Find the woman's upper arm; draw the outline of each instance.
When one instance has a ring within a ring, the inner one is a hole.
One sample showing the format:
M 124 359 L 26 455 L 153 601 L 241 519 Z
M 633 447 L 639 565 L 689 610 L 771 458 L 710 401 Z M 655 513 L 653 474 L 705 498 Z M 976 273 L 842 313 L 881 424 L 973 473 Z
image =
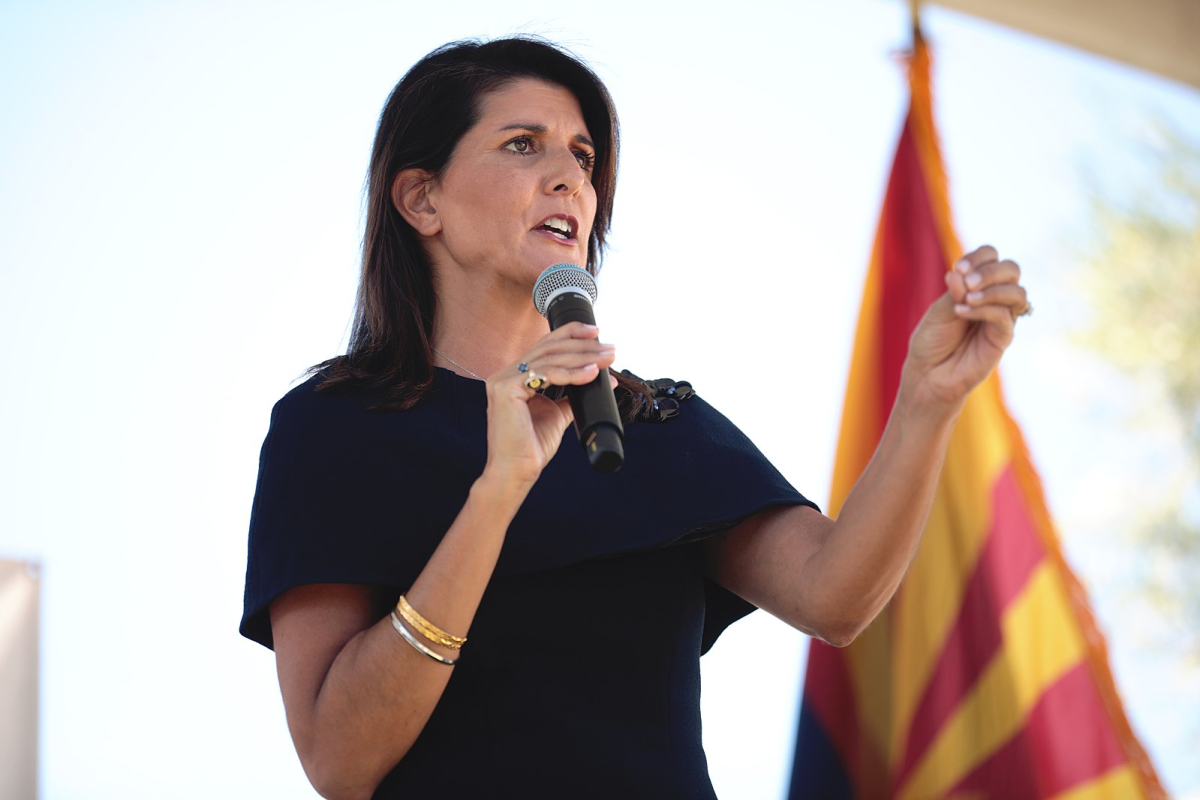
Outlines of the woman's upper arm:
M 822 547 L 834 522 L 809 505 L 771 506 L 753 515 L 726 533 L 705 542 L 706 571 L 713 580 L 748 601 L 804 632 L 824 638 L 821 609 L 813 608 L 804 571 L 809 561 Z
M 384 593 L 381 588 L 350 584 L 312 584 L 292 588 L 278 597 L 270 604 L 270 615 L 279 679 L 289 726 L 303 761 L 318 697 L 334 661 L 349 641 L 377 621 Z

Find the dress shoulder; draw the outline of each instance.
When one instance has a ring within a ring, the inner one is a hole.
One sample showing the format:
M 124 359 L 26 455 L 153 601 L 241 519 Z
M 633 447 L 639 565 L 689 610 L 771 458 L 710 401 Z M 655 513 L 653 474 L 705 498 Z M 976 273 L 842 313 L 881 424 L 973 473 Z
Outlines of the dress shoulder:
M 262 452 L 251 520 L 242 634 L 271 647 L 268 604 L 286 589 L 309 583 L 350 583 L 379 585 L 403 592 L 413 582 L 462 507 L 486 460 L 486 395 L 483 383 L 440 370 L 426 396 L 412 410 L 397 412 L 371 412 L 371 397 L 318 392 L 315 379 L 295 388 L 276 404 Z M 501 577 L 549 570 L 594 559 L 688 543 L 723 532 L 758 511 L 777 504 L 813 504 L 796 491 L 740 430 L 682 381 L 651 381 L 657 402 L 671 410 L 663 424 L 635 423 L 626 426 L 626 464 L 613 475 L 592 472 L 573 429 L 568 429 L 563 442 L 510 525 L 495 571 Z M 712 608 L 731 607 L 734 619 L 753 608 L 714 586 Z
M 271 601 L 289 588 L 310 583 L 351 583 L 406 588 L 419 572 L 463 503 L 475 476 L 483 469 L 485 440 L 474 435 L 486 424 L 463 408 L 451 387 L 433 388 L 429 400 L 406 412 L 372 411 L 373 398 L 359 393 L 318 392 L 319 377 L 294 388 L 276 403 L 260 454 L 258 477 L 249 530 L 247 568 L 241 633 L 269 647 L 273 646 L 267 610 Z

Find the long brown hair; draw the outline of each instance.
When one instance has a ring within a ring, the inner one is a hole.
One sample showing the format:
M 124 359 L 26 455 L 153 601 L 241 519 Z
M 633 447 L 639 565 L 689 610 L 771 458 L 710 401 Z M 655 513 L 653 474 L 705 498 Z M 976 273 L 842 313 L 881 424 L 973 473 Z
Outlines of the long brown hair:
M 390 187 L 403 169 L 418 168 L 440 179 L 460 139 L 479 119 L 483 97 L 517 79 L 535 78 L 564 87 L 575 95 L 595 144 L 595 162 L 591 179 L 597 195 L 597 208 L 588 243 L 587 270 L 597 275 L 611 221 L 619 145 L 618 119 L 610 95 L 598 77 L 577 58 L 549 42 L 534 37 L 522 36 L 487 41 L 465 40 L 441 46 L 414 65 L 393 89 L 380 116 L 367 179 L 367 214 L 361 274 L 348 352 L 311 368 L 322 376 L 319 391 L 366 390 L 380 397 L 374 407 L 381 410 L 405 410 L 417 403 L 432 382 L 434 370 L 431 344 L 437 299 L 433 286 L 431 266 L 418 235 L 393 206 Z M 650 389 L 641 381 L 618 373 L 618 394 L 624 414 L 631 420 L 650 407 Z

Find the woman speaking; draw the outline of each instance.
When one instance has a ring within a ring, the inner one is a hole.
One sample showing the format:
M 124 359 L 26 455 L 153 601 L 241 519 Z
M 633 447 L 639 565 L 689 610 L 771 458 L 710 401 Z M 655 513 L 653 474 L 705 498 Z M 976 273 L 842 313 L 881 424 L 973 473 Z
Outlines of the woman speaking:
M 396 86 L 382 112 L 371 158 L 362 272 L 349 352 L 325 362 L 275 406 L 263 450 L 250 528 L 243 634 L 274 649 L 290 733 L 307 776 L 329 798 L 714 798 L 701 742 L 699 660 L 725 626 L 757 607 L 834 646 L 848 644 L 889 601 L 917 548 L 952 426 L 969 392 L 995 367 L 1027 305 L 1017 266 L 987 246 L 965 256 L 947 275 L 947 293 L 930 308 L 912 337 L 897 399 L 877 452 L 835 522 L 797 492 L 739 431 L 686 385 L 612 373 L 629 456 L 620 471 L 602 475 L 578 451 L 572 408 L 562 389 L 606 380 L 617 352 L 597 328 L 576 320 L 551 331 L 529 298 L 546 267 L 569 262 L 596 274 L 610 225 L 618 155 L 618 122 L 607 90 L 584 64 L 543 40 L 514 38 L 447 45 L 418 62 Z M 780 433 L 801 442 L 802 429 Z

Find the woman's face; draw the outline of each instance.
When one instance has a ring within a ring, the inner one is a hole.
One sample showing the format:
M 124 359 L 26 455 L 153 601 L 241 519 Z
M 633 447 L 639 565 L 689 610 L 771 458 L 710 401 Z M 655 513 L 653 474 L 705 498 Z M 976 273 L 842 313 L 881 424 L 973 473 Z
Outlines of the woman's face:
M 471 273 L 489 275 L 528 286 L 547 266 L 560 261 L 586 265 L 588 241 L 596 210 L 596 194 L 590 179 L 595 150 L 576 97 L 567 89 L 535 79 L 520 79 L 484 96 L 480 120 L 462 137 L 440 181 L 430 189 L 429 197 L 440 221 L 440 230 L 429 243 L 432 261 L 440 268 L 455 265 Z

